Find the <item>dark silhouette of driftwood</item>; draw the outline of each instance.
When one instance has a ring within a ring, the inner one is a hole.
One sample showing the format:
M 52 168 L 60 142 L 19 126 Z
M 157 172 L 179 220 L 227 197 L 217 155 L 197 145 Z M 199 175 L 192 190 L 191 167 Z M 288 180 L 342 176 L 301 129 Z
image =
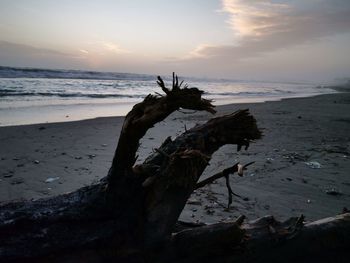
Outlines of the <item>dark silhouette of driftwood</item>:
M 147 96 L 144 101 L 134 106 L 125 118 L 111 167 L 107 177 L 103 178 L 99 184 L 84 187 L 74 192 L 47 199 L 4 204 L 0 205 L 0 262 L 166 262 L 231 262 L 237 260 L 244 262 L 252 262 L 282 258 L 288 254 L 292 256 L 282 259 L 288 262 L 288 258 L 310 259 L 318 256 L 321 260 L 327 256 L 331 257 L 339 253 L 339 260 L 344 258 L 342 253 L 349 244 L 349 213 L 326 220 L 304 225 L 303 218 L 292 219 L 284 223 L 279 223 L 269 216 L 249 224 L 243 224 L 243 217 L 234 222 L 221 223 L 207 226 L 177 222 L 180 214 L 193 190 L 223 176 L 227 179 L 230 198 L 233 194 L 228 181 L 229 174 L 239 172 L 247 166 L 241 168 L 237 164 L 200 183 L 198 181 L 213 153 L 226 144 L 237 144 L 238 150 L 243 146 L 248 147 L 250 142 L 262 137 L 254 118 L 247 110 L 241 110 L 231 114 L 211 119 L 206 123 L 188 130 L 173 140 L 169 138 L 151 155 L 141 164 L 135 166 L 136 154 L 140 140 L 150 128 L 173 112 L 180 109 L 203 110 L 215 114 L 214 107 L 210 101 L 202 98 L 203 92 L 196 88 L 183 87 L 174 74 L 172 88 L 168 89 L 162 79 L 158 76 L 158 84 L 164 92 L 164 96 Z M 333 241 L 328 247 L 328 240 Z

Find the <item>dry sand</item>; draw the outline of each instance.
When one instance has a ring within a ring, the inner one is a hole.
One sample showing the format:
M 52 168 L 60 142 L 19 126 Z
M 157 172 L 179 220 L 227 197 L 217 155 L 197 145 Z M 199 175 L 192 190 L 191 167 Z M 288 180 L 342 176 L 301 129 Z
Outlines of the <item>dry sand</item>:
M 223 179 L 194 193 L 180 218 L 187 221 L 214 222 L 231 219 L 243 214 L 252 219 L 269 214 L 275 215 L 279 219 L 303 214 L 310 220 L 330 216 L 341 212 L 344 206 L 350 208 L 350 92 L 308 98 L 288 99 L 280 101 L 255 104 L 238 104 L 218 107 L 218 115 L 232 112 L 238 109 L 249 108 L 258 121 L 259 127 L 263 129 L 264 138 L 254 144 L 246 151 L 236 152 L 235 146 L 225 146 L 214 155 L 210 165 L 206 170 L 204 176 L 208 176 L 238 161 L 244 163 L 255 161 L 243 177 L 231 176 L 231 183 L 233 190 L 242 197 L 234 197 L 232 207 L 227 211 L 227 191 Z M 116 145 L 123 118 L 119 117 L 110 117 L 72 122 L 6 127 L 0 127 L 0 201 L 8 201 L 16 199 L 37 199 L 71 191 L 83 186 L 96 182 L 107 174 Z M 204 121 L 211 116 L 205 113 L 185 114 L 177 112 L 148 132 L 142 142 L 140 149 L 140 162 L 169 135 L 176 136 L 184 130 Z M 311 168 L 306 162 L 318 162 L 321 168 Z M 44 182 L 48 179 L 53 182 Z

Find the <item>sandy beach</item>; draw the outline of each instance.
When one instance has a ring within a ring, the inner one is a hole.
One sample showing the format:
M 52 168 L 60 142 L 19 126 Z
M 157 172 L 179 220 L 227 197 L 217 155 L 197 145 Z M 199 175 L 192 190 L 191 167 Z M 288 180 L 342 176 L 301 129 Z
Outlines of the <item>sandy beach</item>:
M 317 219 L 340 213 L 344 207 L 350 208 L 350 93 L 340 93 L 306 98 L 286 99 L 281 101 L 251 104 L 240 104 L 219 106 L 217 115 L 227 114 L 239 109 L 249 108 L 258 121 L 258 126 L 263 129 L 264 137 L 255 143 L 246 151 L 237 152 L 235 146 L 225 146 L 214 155 L 203 176 L 209 176 L 239 161 L 244 163 L 255 161 L 241 178 L 234 174 L 231 178 L 231 184 L 235 193 L 242 197 L 234 197 L 231 209 L 227 209 L 227 191 L 223 179 L 194 193 L 181 216 L 183 220 L 197 222 L 214 222 L 227 220 L 243 214 L 252 219 L 269 214 L 275 215 L 279 219 L 305 214 L 307 220 Z M 38 199 L 72 191 L 80 187 L 94 183 L 107 174 L 123 121 L 122 116 L 101 118 L 71 122 L 4 127 L 0 127 L 0 201 L 5 202 L 17 199 Z M 149 131 L 143 139 L 140 148 L 139 163 L 169 135 L 174 137 L 189 128 L 210 118 L 209 114 L 198 112 L 194 114 L 184 114 L 178 111 Z

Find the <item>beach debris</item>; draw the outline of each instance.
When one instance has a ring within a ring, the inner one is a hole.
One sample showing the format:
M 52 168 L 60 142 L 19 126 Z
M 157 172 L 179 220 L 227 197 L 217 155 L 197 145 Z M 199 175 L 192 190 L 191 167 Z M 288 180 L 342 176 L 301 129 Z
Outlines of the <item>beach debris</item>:
M 297 160 L 301 161 L 305 161 L 304 162 L 308 160 L 310 156 L 306 154 L 301 154 L 296 152 L 292 152 L 290 153 L 284 154 L 282 157 L 285 159 L 287 159 L 291 161 Z
M 266 159 L 267 164 L 268 163 L 272 163 L 273 160 L 274 162 L 274 158 L 269 157 L 267 158 Z
M 240 164 L 238 164 L 237 167 L 237 172 L 239 176 L 243 176 L 243 172 L 244 166 Z
M 316 161 L 312 161 L 308 162 L 305 162 L 306 165 L 313 169 L 320 169 L 322 167 L 320 163 Z
M 50 183 L 60 179 L 60 177 L 50 177 L 46 179 L 45 182 L 46 183 Z
M 309 199 L 308 198 L 307 203 L 311 203 L 311 200 Z
M 11 182 L 12 185 L 15 185 L 20 184 L 24 182 L 24 179 L 20 177 L 16 178 L 14 178 Z
M 203 203 L 199 200 L 195 199 L 188 199 L 187 204 L 194 205 L 200 205 Z
M 94 154 L 88 154 L 88 158 L 91 159 L 95 158 L 97 156 Z
M 14 157 L 13 160 L 16 161 L 21 160 L 17 157 Z
M 46 129 L 46 127 L 42 126 L 37 129 L 42 130 Z
M 9 171 L 5 174 L 4 175 L 5 178 L 9 178 L 13 176 L 14 174 L 14 172 L 13 171 Z
M 38 160 L 34 160 L 33 163 L 38 164 L 41 162 Z
M 81 156 L 77 156 L 76 155 L 75 159 L 79 160 L 83 158 Z
M 102 147 L 107 147 L 107 144 L 101 144 Z
M 292 181 L 292 178 L 287 177 L 286 179 L 289 181 Z
M 304 178 L 302 178 L 302 182 L 306 184 L 309 182 Z
M 212 215 L 216 212 L 215 211 L 211 209 L 207 209 L 206 212 L 206 214 L 211 215 Z
M 327 193 L 325 194 L 337 196 L 342 195 L 342 192 L 339 190 L 335 188 L 330 188 L 332 189 L 329 189 L 325 191 Z

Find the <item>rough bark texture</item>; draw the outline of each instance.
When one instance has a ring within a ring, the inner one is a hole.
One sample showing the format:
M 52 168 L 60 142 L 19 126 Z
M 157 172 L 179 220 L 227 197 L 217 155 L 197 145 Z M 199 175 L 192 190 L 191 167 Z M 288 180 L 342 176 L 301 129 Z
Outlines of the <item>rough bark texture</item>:
M 272 250 L 269 244 L 283 239 L 284 249 L 298 249 L 303 242 L 308 242 L 317 237 L 317 241 L 310 251 L 305 251 L 305 257 L 314 255 L 319 247 L 331 237 L 335 243 L 349 244 L 349 238 L 343 234 L 349 232 L 349 213 L 330 220 L 302 226 L 302 218 L 296 223 L 292 220 L 284 225 L 267 218 L 249 225 L 241 225 L 243 221 L 223 223 L 207 226 L 199 226 L 191 224 L 177 224 L 178 218 L 193 190 L 211 180 L 197 183 L 213 153 L 226 144 L 236 144 L 239 151 L 242 146 L 248 147 L 250 142 L 260 138 L 261 134 L 248 110 L 244 110 L 212 119 L 206 123 L 188 130 L 174 140 L 168 138 L 143 164 L 135 166 L 136 154 L 140 140 L 150 128 L 173 112 L 181 108 L 207 111 L 215 114 L 214 108 L 210 101 L 200 98 L 203 92 L 195 88 L 181 87 L 176 76 L 173 76 L 173 87 L 169 90 L 159 76 L 158 83 L 166 96 L 147 96 L 144 101 L 134 106 L 125 119 L 118 144 L 108 176 L 98 184 L 82 188 L 75 192 L 48 199 L 4 204 L 0 205 L 0 262 L 78 262 L 104 262 L 114 260 L 129 262 L 195 262 L 199 260 L 215 262 L 225 262 L 237 258 L 244 262 L 254 261 L 260 254 L 269 258 L 264 251 Z M 210 178 L 226 177 L 227 183 L 229 174 L 244 169 L 237 164 Z M 344 246 L 330 246 L 332 256 Z M 279 249 L 270 253 L 283 254 Z M 228 182 L 229 196 L 233 194 Z

